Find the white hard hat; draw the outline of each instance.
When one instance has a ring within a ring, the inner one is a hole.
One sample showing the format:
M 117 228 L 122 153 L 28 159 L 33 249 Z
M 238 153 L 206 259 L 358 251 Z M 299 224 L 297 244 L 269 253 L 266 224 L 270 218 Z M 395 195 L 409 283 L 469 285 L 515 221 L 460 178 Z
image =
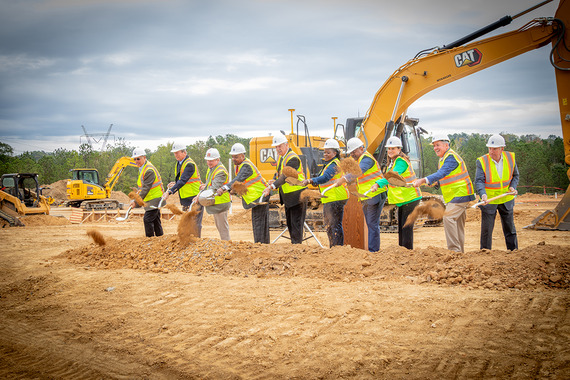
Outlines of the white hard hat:
M 174 142 L 172 146 L 171 153 L 174 153 L 179 151 L 186 150 L 186 145 L 179 142 Z
M 432 144 L 436 142 L 437 141 L 443 141 L 450 142 L 450 140 L 447 134 L 443 133 L 437 133 L 432 136 Z
M 385 147 L 387 148 L 394 147 L 398 147 L 402 148 L 402 146 L 403 146 L 401 141 L 400 138 L 396 137 L 397 136 L 393 136 L 388 139 L 386 144 Z
M 142 148 L 135 148 L 132 153 L 132 154 L 131 158 L 135 159 L 134 158 L 142 156 L 146 156 L 146 153 L 144 149 Z
M 272 146 L 274 147 L 282 144 L 287 142 L 287 137 L 280 133 L 277 133 L 273 138 Z
M 323 147 L 325 149 L 333 149 L 340 150 L 340 147 L 338 141 L 334 139 L 327 139 Z
M 220 157 L 219 151 L 215 148 L 212 148 L 208 149 L 204 158 L 206 159 L 204 160 L 212 160 L 219 159 Z
M 500 135 L 496 134 L 493 134 L 489 139 L 486 145 L 488 147 L 504 147 L 506 146 L 504 138 Z
M 353 137 L 347 141 L 347 153 L 349 153 L 349 154 L 358 148 L 364 146 L 364 144 L 359 138 L 355 137 Z
M 229 153 L 230 155 L 245 154 L 246 152 L 246 150 L 243 144 L 239 143 L 235 143 L 232 147 L 230 153 Z

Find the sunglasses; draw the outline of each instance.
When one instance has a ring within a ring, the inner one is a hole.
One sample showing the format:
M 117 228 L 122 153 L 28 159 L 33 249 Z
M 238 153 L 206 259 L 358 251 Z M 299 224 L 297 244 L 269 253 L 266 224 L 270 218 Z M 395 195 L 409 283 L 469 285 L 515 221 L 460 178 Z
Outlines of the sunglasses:
M 133 160 L 137 161 L 141 161 L 142 159 L 142 157 L 138 157 Z

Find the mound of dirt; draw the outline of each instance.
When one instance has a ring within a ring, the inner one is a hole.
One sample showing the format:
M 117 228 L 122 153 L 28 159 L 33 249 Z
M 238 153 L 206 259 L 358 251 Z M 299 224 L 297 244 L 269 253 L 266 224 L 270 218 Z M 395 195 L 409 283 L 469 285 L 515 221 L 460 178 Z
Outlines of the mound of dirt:
M 61 180 L 48 185 L 42 185 L 43 189 L 41 194 L 47 197 L 51 197 L 55 200 L 54 204 L 57 205 L 62 204 L 67 198 L 66 192 L 67 188 L 67 179 Z
M 64 217 L 59 217 L 48 215 L 28 215 L 20 217 L 21 221 L 23 222 L 25 226 L 59 226 L 72 224 L 69 220 Z
M 373 253 L 348 246 L 325 249 L 300 245 L 280 244 L 270 246 L 240 241 L 230 242 L 211 238 L 194 240 L 188 244 L 181 244 L 176 236 L 166 235 L 158 238 L 134 238 L 109 242 L 103 248 L 94 244 L 80 248 L 67 251 L 61 255 L 76 265 L 113 269 L 129 268 L 146 271 L 159 272 L 217 273 L 226 275 L 268 277 L 278 276 L 315 278 L 333 281 L 406 280 L 416 284 L 432 283 L 501 290 L 512 288 L 520 289 L 540 287 L 555 288 L 570 288 L 570 248 L 550 245 L 543 243 L 516 252 L 480 250 L 461 254 L 437 247 L 430 247 L 413 251 L 400 247 L 391 247 L 378 253 Z

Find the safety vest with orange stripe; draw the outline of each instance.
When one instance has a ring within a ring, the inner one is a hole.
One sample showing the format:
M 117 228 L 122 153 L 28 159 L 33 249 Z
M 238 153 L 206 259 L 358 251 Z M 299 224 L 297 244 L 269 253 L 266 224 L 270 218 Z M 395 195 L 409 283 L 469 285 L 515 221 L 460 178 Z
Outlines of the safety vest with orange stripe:
M 499 176 L 495 161 L 493 163 L 489 154 L 479 157 L 478 160 L 481 164 L 483 170 L 485 174 L 485 191 L 488 198 L 491 198 L 508 192 L 509 187 L 512 180 L 515 167 L 515 154 L 512 152 L 508 152 L 502 151 L 502 176 Z M 514 199 L 514 196 L 511 195 L 489 202 L 491 204 L 502 204 Z
M 225 175 L 225 180 L 222 186 L 228 183 L 228 178 L 229 176 L 227 171 L 223 164 L 220 163 L 212 169 L 208 168 L 207 173 L 207 181 L 206 188 L 211 186 L 213 180 L 219 172 L 223 172 Z M 227 203 L 231 202 L 230 194 L 228 192 L 224 192 L 221 196 L 215 196 L 215 205 L 220 204 Z
M 420 188 L 410 187 L 400 187 L 388 185 L 388 203 L 395 205 L 402 204 L 416 199 L 421 196 Z M 415 173 L 411 164 L 403 158 L 398 156 L 392 163 L 388 169 L 390 169 L 395 166 L 398 160 L 402 160 L 407 163 L 407 168 L 401 175 L 405 180 L 407 184 L 411 184 L 416 178 Z
M 458 165 L 451 173 L 439 180 L 439 182 L 444 200 L 445 203 L 449 203 L 453 198 L 467 196 L 474 194 L 474 189 L 465 164 L 461 157 L 451 149 L 448 150 L 440 160 L 439 158 L 438 167 L 439 170 L 447 158 L 450 154 L 456 161 Z
M 348 190 L 344 184 L 342 185 L 331 189 L 326 192 L 326 198 L 322 198 L 321 201 L 323 204 L 335 201 L 343 200 L 348 199 L 349 195 Z M 329 187 L 333 185 L 336 181 L 342 177 L 341 170 L 336 170 L 336 173 L 330 180 L 323 184 L 319 185 L 320 192 L 322 192 Z M 335 157 L 322 169 L 321 173 L 324 173 L 330 165 L 335 164 L 339 169 L 340 163 L 339 159 Z
M 280 175 L 284 166 L 286 166 L 290 159 L 297 158 L 300 164 L 297 170 L 298 174 L 298 180 L 301 181 L 305 180 L 302 170 L 301 160 L 297 154 L 290 149 L 284 156 L 280 156 L 278 161 L 277 170 L 277 176 L 281 176 Z M 305 187 L 301 186 L 292 185 L 285 183 L 280 187 L 284 193 L 289 193 L 300 190 L 305 189 Z
M 140 170 L 137 182 L 137 185 L 141 190 L 142 186 L 142 180 L 147 171 L 151 170 L 155 173 L 155 178 L 148 193 L 146 195 L 143 200 L 146 202 L 157 198 L 162 197 L 163 193 L 162 181 L 160 175 L 155 167 L 147 160 L 146 162 Z
M 374 157 L 368 152 L 364 152 L 358 159 L 359 165 L 364 157 L 368 157 L 374 161 L 374 165 L 370 168 L 367 171 L 357 178 L 357 188 L 359 193 L 363 194 L 370 190 L 373 184 L 378 180 L 383 178 L 380 166 Z M 388 190 L 384 187 L 377 190 L 366 195 L 371 198 Z M 360 200 L 364 200 L 369 199 L 361 196 Z
M 182 164 L 180 169 L 180 173 L 183 173 L 185 169 L 188 164 L 193 164 L 195 168 L 194 172 L 185 184 L 179 190 L 179 194 L 181 198 L 187 198 L 192 196 L 196 196 L 199 192 L 199 188 L 201 183 L 198 168 L 194 161 L 187 155 Z M 178 177 L 178 164 L 175 167 L 175 178 Z
M 244 165 L 246 165 L 250 167 L 253 173 L 244 181 L 244 184 L 247 188 L 247 192 L 241 197 L 248 205 L 262 196 L 263 190 L 267 187 L 267 183 L 261 175 L 261 174 L 254 164 L 250 160 L 246 158 L 243 162 L 236 167 L 236 175 L 238 174 Z

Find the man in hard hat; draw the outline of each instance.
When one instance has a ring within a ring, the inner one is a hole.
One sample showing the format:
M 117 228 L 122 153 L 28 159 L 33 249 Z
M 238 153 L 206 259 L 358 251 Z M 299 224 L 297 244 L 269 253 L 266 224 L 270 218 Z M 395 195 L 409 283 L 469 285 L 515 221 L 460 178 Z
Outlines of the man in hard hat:
M 235 169 L 235 177 L 229 182 L 218 189 L 216 194 L 219 196 L 230 190 L 235 182 L 242 182 L 247 188 L 247 192 L 242 195 L 242 204 L 244 209 L 251 209 L 252 227 L 255 244 L 256 243 L 270 244 L 269 217 L 269 206 L 267 202 L 269 197 L 262 196 L 264 190 L 267 186 L 267 183 L 256 166 L 249 159 L 245 157 L 246 150 L 242 143 L 237 143 L 232 146 L 230 153 Z
M 227 170 L 220 160 L 220 155 L 218 150 L 214 148 L 209 148 L 206 153 L 205 158 L 208 168 L 205 183 L 200 186 L 200 190 L 211 190 L 214 196 L 219 188 L 228 183 L 229 176 Z M 213 204 L 205 207 L 207 213 L 213 215 L 216 227 L 218 229 L 221 240 L 230 240 L 229 226 L 227 217 L 231 204 L 231 199 L 229 193 L 225 193 L 220 196 L 215 196 L 214 200 Z
M 344 233 L 342 224 L 345 206 L 349 196 L 348 190 L 345 185 L 335 186 L 337 180 L 341 178 L 342 174 L 340 167 L 340 147 L 338 142 L 334 139 L 327 139 L 324 145 L 323 158 L 324 164 L 318 176 L 302 181 L 303 185 L 311 184 L 319 187 L 320 191 L 325 193 L 326 197 L 321 199 L 323 206 L 323 215 L 330 247 L 338 245 L 344 245 Z
M 356 180 L 357 190 L 360 194 L 365 195 L 359 198 L 362 204 L 365 219 L 368 231 L 368 250 L 371 252 L 376 252 L 380 250 L 380 229 L 379 224 L 380 218 L 387 196 L 385 187 L 372 191 L 372 186 L 383 177 L 380 166 L 375 158 L 365 149 L 364 144 L 359 138 L 353 137 L 347 141 L 347 153 L 358 163 L 362 173 L 359 177 L 353 178 L 356 177 L 348 172 L 336 182 L 339 184 Z
M 448 249 L 459 252 L 464 252 L 465 234 L 466 209 L 471 201 L 475 199 L 474 190 L 467 168 L 462 158 L 449 147 L 450 138 L 445 134 L 434 135 L 432 139 L 433 149 L 439 158 L 438 165 L 438 170 L 434 173 L 423 178 L 414 181 L 413 186 L 418 187 L 424 184 L 430 185 L 439 184 L 446 206 L 446 210 L 443 219 L 444 227 Z
M 378 187 L 387 187 L 388 191 L 388 202 L 393 205 L 397 205 L 398 227 L 399 245 L 409 249 L 413 249 L 413 231 L 414 227 L 413 223 L 407 226 L 405 226 L 408 217 L 419 204 L 422 197 L 419 188 L 404 186 L 391 186 L 386 178 L 382 178 L 375 183 L 372 188 L 374 190 Z M 388 164 L 387 171 L 392 171 L 400 175 L 406 181 L 406 185 L 413 183 L 416 177 L 413 167 L 408 157 L 402 150 L 402 141 L 396 136 L 392 136 L 387 141 L 385 146 L 388 158 Z
M 163 189 L 161 177 L 158 171 L 147 158 L 144 149 L 140 148 L 135 148 L 132 154 L 132 158 L 139 169 L 137 184 L 140 193 L 138 193 L 145 203 L 144 209 L 145 209 L 143 220 L 146 237 L 159 236 L 163 236 L 163 229 L 161 223 L 160 209 L 157 208 L 163 194 Z M 131 200 L 131 206 L 136 208 L 136 200 Z
M 506 145 L 503 137 L 497 134 L 491 136 L 487 142 L 488 154 L 478 158 L 476 164 L 475 190 L 485 204 L 480 206 L 481 212 L 481 226 L 480 249 L 492 249 L 492 237 L 497 211 L 499 212 L 507 250 L 512 251 L 518 249 L 518 242 L 514 219 L 514 197 L 517 193 L 516 189 L 519 181 L 519 173 L 515 158 L 515 154 L 504 150 Z M 498 196 L 499 199 L 489 200 Z M 506 193 L 513 193 L 505 196 Z
M 183 211 L 188 211 L 192 204 L 194 199 L 199 194 L 201 181 L 198 168 L 194 161 L 187 155 L 186 145 L 179 142 L 175 142 L 172 147 L 171 151 L 174 155 L 177 161 L 175 168 L 175 181 L 169 183 L 165 192 L 162 198 L 166 201 L 170 195 L 178 192 L 180 201 Z M 198 211 L 195 217 L 197 229 L 198 237 L 201 237 L 202 222 L 203 216 L 203 207 L 197 204 Z
M 275 189 L 279 190 L 280 201 L 285 207 L 287 226 L 292 244 L 299 244 L 303 242 L 303 236 L 306 212 L 306 202 L 300 199 L 300 194 L 306 187 L 288 184 L 285 180 L 286 178 L 282 171 L 285 166 L 289 166 L 296 170 L 298 174 L 297 179 L 300 181 L 304 180 L 304 175 L 302 171 L 301 161 L 298 155 L 290 149 L 287 139 L 283 134 L 279 133 L 273 137 L 272 145 L 279 155 L 275 176 L 268 182 L 268 186 L 263 191 L 264 198 L 270 195 L 271 190 Z

